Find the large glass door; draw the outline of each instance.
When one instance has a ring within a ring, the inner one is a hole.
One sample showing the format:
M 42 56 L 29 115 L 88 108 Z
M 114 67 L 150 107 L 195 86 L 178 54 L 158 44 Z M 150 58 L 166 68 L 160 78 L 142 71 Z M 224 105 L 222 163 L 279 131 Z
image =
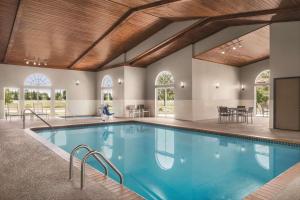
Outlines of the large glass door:
M 56 89 L 54 95 L 55 93 L 55 97 L 54 110 L 56 116 L 65 116 L 67 112 L 67 108 L 66 99 L 67 94 L 65 93 L 67 93 L 65 89 Z
M 20 97 L 19 88 L 4 88 L 4 94 L 5 110 L 5 114 L 8 115 L 20 114 L 21 111 L 19 107 L 19 101 Z
M 255 86 L 255 106 L 256 116 L 261 116 L 268 117 L 269 115 L 269 105 L 270 89 L 269 85 L 259 85 Z
M 27 108 L 34 110 L 37 113 L 50 114 L 51 110 L 51 89 L 35 88 L 25 88 L 24 91 L 24 107 Z
M 162 117 L 174 117 L 174 110 L 175 106 L 174 103 L 175 95 L 174 88 L 170 88 L 156 88 L 156 110 L 157 116 Z

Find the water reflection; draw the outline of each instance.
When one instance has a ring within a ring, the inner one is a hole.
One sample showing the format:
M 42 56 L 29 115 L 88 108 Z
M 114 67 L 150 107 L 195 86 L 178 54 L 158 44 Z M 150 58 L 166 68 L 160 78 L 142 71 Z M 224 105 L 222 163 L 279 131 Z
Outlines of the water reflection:
M 267 170 L 270 170 L 270 156 L 269 147 L 264 145 L 256 144 L 254 145 L 255 153 L 255 157 L 259 165 L 263 168 Z
M 159 167 L 164 170 L 168 170 L 172 168 L 174 163 L 174 132 L 173 130 L 159 129 L 155 129 L 155 155 L 156 161 Z
M 108 159 L 111 159 L 113 154 L 113 134 L 114 136 L 113 128 L 114 127 L 110 126 L 106 128 L 105 128 L 102 135 L 102 146 L 100 143 L 101 148 L 100 152 L 104 154 L 103 155 Z

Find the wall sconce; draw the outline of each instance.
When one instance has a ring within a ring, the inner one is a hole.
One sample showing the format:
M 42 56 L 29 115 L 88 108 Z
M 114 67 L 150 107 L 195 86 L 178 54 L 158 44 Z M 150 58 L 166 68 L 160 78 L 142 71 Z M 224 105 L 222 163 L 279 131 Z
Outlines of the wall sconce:
M 76 80 L 75 83 L 76 86 L 80 85 L 80 81 L 78 80 Z
M 218 81 L 215 85 L 215 86 L 217 90 L 220 86 L 220 83 Z
M 119 85 L 122 84 L 122 78 L 121 80 L 119 77 L 118 82 Z
M 181 81 L 180 83 L 180 87 L 183 88 L 185 88 L 185 82 Z
M 241 91 L 245 91 L 245 85 L 243 83 L 241 86 Z

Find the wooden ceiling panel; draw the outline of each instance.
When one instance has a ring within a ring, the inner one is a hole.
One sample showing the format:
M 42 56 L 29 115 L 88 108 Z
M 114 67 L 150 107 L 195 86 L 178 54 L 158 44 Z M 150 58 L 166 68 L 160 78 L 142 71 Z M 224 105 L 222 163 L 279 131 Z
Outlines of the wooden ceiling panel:
M 129 65 L 139 67 L 146 67 L 150 64 L 186 46 L 194 43 L 226 27 L 230 26 L 243 25 L 263 23 L 268 23 L 285 21 L 294 20 L 300 20 L 300 8 L 298 7 L 288 9 L 276 9 L 265 11 L 261 11 L 249 12 L 247 13 L 222 16 L 210 18 L 206 18 L 205 20 L 201 21 L 200 20 L 186 29 L 167 40 L 147 51 L 139 55 L 135 58 L 127 62 Z M 111 66 L 105 66 L 105 68 L 109 68 Z
M 288 0 L 284 1 L 280 0 L 212 0 L 184 0 L 182 1 L 176 2 L 169 4 L 164 5 L 157 7 L 146 9 L 145 12 L 160 17 L 167 18 L 173 20 L 177 20 L 190 18 L 203 17 L 210 17 L 231 14 L 254 11 L 270 9 L 288 7 L 292 7 L 300 4 L 300 0 Z
M 17 0 L 1 0 L 0 3 L 0 61 L 3 62 L 6 52 L 7 47 L 9 42 L 10 36 L 13 26 L 16 13 L 18 6 L 19 1 Z
M 22 0 L 20 5 L 8 50 L 5 62 L 15 64 L 24 64 L 24 58 L 30 58 L 37 57 L 48 60 L 48 65 L 58 68 L 65 68 L 71 63 L 102 34 L 123 14 L 128 11 L 128 7 L 117 4 L 109 1 L 87 0 L 70 0 L 66 1 L 56 0 Z
M 169 19 L 178 20 L 200 17 L 205 19 L 205 23 L 196 24 L 177 34 L 173 37 L 138 56 L 130 62 L 134 65 L 144 67 L 178 50 L 222 29 L 227 26 L 277 22 L 284 21 L 300 20 L 300 0 L 216 0 L 212 1 L 208 0 L 84 0 L 20 0 L 0 0 L 0 61 L 11 64 L 24 65 L 24 58 L 33 58 L 48 59 L 48 67 L 59 68 L 67 68 L 81 70 L 93 70 L 106 64 L 116 57 L 132 48 L 171 22 Z
M 102 40 L 81 59 L 74 65 L 74 69 L 95 69 L 107 63 L 118 56 L 132 48 L 168 24 L 170 24 L 168 20 L 161 19 L 141 12 L 136 12 L 126 19 L 121 25 L 116 28 L 108 35 Z
M 246 65 L 269 57 L 270 45 L 270 34 L 269 25 L 259 29 L 227 43 L 215 48 L 208 51 L 194 57 L 198 59 L 234 66 L 238 66 L 237 67 Z M 237 43 L 238 40 L 240 40 L 241 47 L 237 47 L 237 44 L 233 46 L 233 43 Z M 237 50 L 232 50 L 235 46 Z M 226 54 L 222 54 L 223 51 Z
M 125 5 L 129 7 L 134 8 L 145 5 L 151 3 L 156 2 L 161 0 L 110 0 L 112 1 L 120 4 Z

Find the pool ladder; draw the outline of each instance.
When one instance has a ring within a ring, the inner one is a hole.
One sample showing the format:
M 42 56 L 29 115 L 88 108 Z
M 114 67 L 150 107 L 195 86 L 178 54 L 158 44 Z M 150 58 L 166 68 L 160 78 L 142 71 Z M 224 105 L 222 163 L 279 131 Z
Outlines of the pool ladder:
M 118 175 L 120 180 L 119 181 L 120 184 L 123 185 L 124 179 L 122 173 L 107 159 L 99 152 L 94 150 L 87 145 L 83 144 L 79 145 L 73 149 L 70 155 L 69 172 L 69 180 L 71 180 L 73 176 L 73 161 L 74 155 L 77 151 L 81 149 L 85 149 L 88 151 L 83 158 L 81 162 L 81 180 L 80 185 L 82 190 L 84 188 L 85 180 L 85 166 L 87 159 L 91 156 L 93 156 L 98 163 L 103 167 L 105 176 L 108 176 L 108 169 L 106 165 L 106 164 Z

